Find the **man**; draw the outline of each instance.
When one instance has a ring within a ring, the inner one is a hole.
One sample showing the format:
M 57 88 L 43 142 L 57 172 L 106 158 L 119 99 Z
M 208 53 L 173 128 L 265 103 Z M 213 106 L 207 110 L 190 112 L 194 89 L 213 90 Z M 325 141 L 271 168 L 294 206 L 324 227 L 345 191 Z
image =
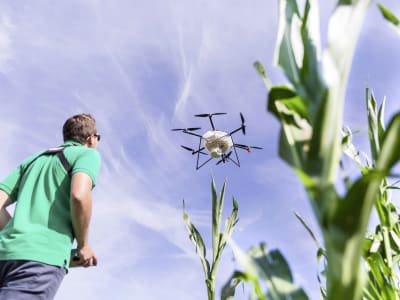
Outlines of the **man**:
M 100 156 L 96 149 L 100 139 L 94 118 L 87 114 L 79 114 L 68 119 L 63 126 L 63 133 L 64 143 L 61 147 L 33 155 L 24 161 L 5 179 L 0 184 L 0 300 L 44 300 L 53 299 L 56 292 L 69 266 L 79 266 L 88 267 L 97 265 L 97 258 L 90 245 L 88 236 L 91 213 L 91 190 L 95 185 L 100 166 Z M 5 208 L 16 201 L 14 213 L 12 218 Z M 71 258 L 71 249 L 75 238 L 77 246 L 77 256 Z

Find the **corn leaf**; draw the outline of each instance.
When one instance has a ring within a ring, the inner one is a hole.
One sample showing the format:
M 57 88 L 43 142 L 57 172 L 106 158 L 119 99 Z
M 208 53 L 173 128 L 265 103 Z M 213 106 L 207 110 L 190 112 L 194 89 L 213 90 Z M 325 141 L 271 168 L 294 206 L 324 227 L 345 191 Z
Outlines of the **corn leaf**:
M 301 170 L 304 163 L 304 149 L 310 140 L 311 132 L 310 127 L 306 119 L 307 113 L 304 103 L 296 94 L 293 90 L 285 86 L 274 86 L 271 90 L 268 96 L 268 110 L 277 117 L 282 124 L 282 130 L 280 136 L 279 153 L 282 159 L 295 168 Z
M 382 146 L 376 166 L 378 170 L 389 172 L 393 166 L 400 158 L 400 140 L 398 136 L 400 129 L 400 113 L 397 113 L 391 120 L 383 138 Z
M 320 49 L 319 16 L 318 1 L 314 0 L 307 0 L 305 6 L 304 16 L 302 21 L 301 32 L 302 43 L 304 48 L 302 66 L 300 70 L 300 79 L 302 88 L 296 87 L 296 89 L 305 103 L 309 103 L 308 108 L 308 120 L 312 123 L 321 104 L 326 98 L 326 87 L 320 69 Z M 304 94 L 299 93 L 304 89 Z
M 367 108 L 369 136 L 371 151 L 373 161 L 375 162 L 377 158 L 380 151 L 380 147 L 381 143 L 379 136 L 378 127 L 378 122 L 377 103 L 373 94 L 372 92 L 370 96 L 369 95 L 368 87 L 366 92 L 367 96 Z
M 347 80 L 355 47 L 361 27 L 363 23 L 370 0 L 351 0 L 346 1 L 340 1 L 329 21 L 328 36 L 328 46 L 325 50 L 323 56 L 323 76 L 329 88 L 323 104 L 318 107 L 317 112 L 318 119 L 313 124 L 314 133 L 310 153 L 312 160 L 309 165 L 311 173 L 317 172 L 321 173 L 323 182 L 334 182 L 336 175 L 341 153 L 340 144 L 340 132 L 342 123 L 344 99 Z M 319 156 L 324 158 L 322 162 L 318 162 Z M 317 167 L 319 163 L 322 167 Z
M 238 221 L 237 217 L 238 211 L 238 206 L 237 201 L 233 198 L 232 200 L 233 204 L 233 208 L 231 214 L 227 219 L 225 223 L 225 227 L 222 235 L 220 240 L 219 247 L 220 251 L 224 248 L 227 242 L 231 237 L 233 233 L 234 228 Z
M 268 111 L 273 113 L 280 121 L 285 112 L 289 115 L 292 115 L 293 121 L 288 123 L 295 125 L 298 125 L 298 119 L 307 119 L 307 108 L 301 98 L 297 96 L 295 92 L 288 87 L 284 86 L 274 86 L 270 91 L 268 98 Z M 278 102 L 283 104 L 286 108 L 286 111 L 278 112 L 277 105 Z
M 384 122 L 384 118 L 385 104 L 385 98 L 384 98 L 381 105 L 379 106 L 378 115 L 377 125 L 378 129 L 378 134 L 380 141 L 381 143 L 382 141 L 382 139 L 386 130 Z
M 298 86 L 300 81 L 300 74 L 299 68 L 301 63 L 303 52 L 303 45 L 298 41 L 301 41 L 300 26 L 300 19 L 299 12 L 296 1 L 292 0 L 280 0 L 280 12 L 278 29 L 278 33 L 275 52 L 275 63 L 281 67 L 290 81 L 291 81 L 294 86 Z
M 395 16 L 391 11 L 382 5 L 383 4 L 378 3 L 377 5 L 385 19 L 392 23 L 392 24 L 396 26 L 400 25 L 400 19 Z
M 255 62 L 254 62 L 253 66 L 257 72 L 262 78 L 265 85 L 268 91 L 271 90 L 272 86 L 272 84 L 269 78 L 267 77 L 265 69 L 261 62 L 257 61 Z
M 217 269 L 214 267 L 218 266 L 220 260 L 222 256 L 223 251 L 227 243 L 230 239 L 233 233 L 235 225 L 236 225 L 238 221 L 237 217 L 238 211 L 238 205 L 235 199 L 233 197 L 233 208 L 231 214 L 227 219 L 225 223 L 225 227 L 223 233 L 219 233 L 218 247 L 215 256 L 211 273 L 211 276 L 215 276 L 214 275 Z
M 386 266 L 384 261 L 382 257 L 379 252 L 375 252 L 368 259 L 368 263 L 370 267 L 370 272 L 371 272 L 376 283 L 376 287 L 379 291 L 381 299 L 389 300 L 396 299 L 396 292 L 391 284 L 387 281 L 386 277 L 390 271 Z
M 223 185 L 220 193 L 220 197 L 218 198 L 214 179 L 212 179 L 212 187 L 211 185 L 212 193 L 212 236 L 213 258 L 213 262 L 215 262 L 218 254 L 219 249 L 220 233 L 220 227 L 222 215 L 223 205 L 225 190 L 226 183 L 225 181 Z
M 196 252 L 198 255 L 200 259 L 203 269 L 206 278 L 208 278 L 210 273 L 210 265 L 206 257 L 206 248 L 203 239 L 201 235 L 197 229 L 193 224 L 184 208 L 183 217 L 186 227 L 189 233 L 189 237 L 191 241 L 192 241 L 196 248 Z M 183 207 L 185 207 L 184 202 L 183 200 Z
M 234 256 L 239 265 L 242 269 L 244 270 L 237 274 L 244 274 L 239 278 L 237 278 L 249 283 L 253 286 L 252 294 L 255 294 L 261 300 L 265 300 L 267 299 L 265 295 L 262 290 L 260 283 L 258 279 L 260 277 L 259 272 L 256 264 L 250 255 L 244 251 L 232 241 L 230 241 L 230 245 L 234 254 Z
M 237 277 L 231 278 L 225 286 L 226 288 L 226 295 L 232 294 L 230 286 L 238 285 L 238 281 L 232 281 L 233 279 L 241 281 L 241 280 L 249 282 L 253 284 L 254 292 L 260 299 L 265 299 L 282 300 L 286 299 L 299 300 L 304 300 L 309 299 L 304 290 L 294 285 L 293 281 L 293 277 L 287 262 L 281 253 L 277 250 L 267 252 L 264 242 L 257 246 L 253 247 L 246 253 L 233 243 L 230 243 L 236 259 L 242 267 L 245 270 L 237 273 Z M 261 293 L 261 285 L 259 280 L 263 279 L 265 284 L 267 287 L 267 294 Z
M 383 16 L 388 22 L 394 26 L 398 33 L 400 33 L 400 19 L 392 12 L 387 8 L 381 4 L 379 2 L 377 5 Z
M 236 287 L 242 282 L 250 282 L 250 278 L 247 277 L 245 273 L 239 271 L 235 271 L 227 282 L 222 288 L 221 295 L 221 300 L 232 300 L 235 295 Z
M 280 3 L 280 19 L 278 32 L 277 45 L 275 51 L 275 63 L 281 67 L 292 84 L 298 96 L 302 99 L 303 103 L 307 108 L 307 115 L 312 121 L 318 110 L 318 108 L 325 97 L 326 92 L 326 88 L 321 75 L 319 59 L 320 53 L 320 49 L 319 16 L 317 1 L 313 0 L 307 0 L 305 5 L 304 18 L 301 17 L 295 0 L 282 0 Z
M 318 249 L 320 249 L 322 248 L 319 242 L 314 233 L 309 226 L 301 216 L 296 212 L 294 212 L 294 213 L 296 217 L 307 231 L 316 245 Z

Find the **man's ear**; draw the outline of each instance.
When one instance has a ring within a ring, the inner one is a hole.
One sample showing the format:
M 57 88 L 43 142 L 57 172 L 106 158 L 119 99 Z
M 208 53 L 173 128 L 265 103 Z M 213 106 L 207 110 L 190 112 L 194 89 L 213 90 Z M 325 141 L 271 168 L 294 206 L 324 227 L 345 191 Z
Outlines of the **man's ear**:
M 86 141 L 83 145 L 83 146 L 88 147 L 90 147 L 93 143 L 92 137 L 90 136 L 86 138 Z
M 86 146 L 90 148 L 94 148 L 96 146 L 97 138 L 93 135 L 89 136 L 87 139 Z

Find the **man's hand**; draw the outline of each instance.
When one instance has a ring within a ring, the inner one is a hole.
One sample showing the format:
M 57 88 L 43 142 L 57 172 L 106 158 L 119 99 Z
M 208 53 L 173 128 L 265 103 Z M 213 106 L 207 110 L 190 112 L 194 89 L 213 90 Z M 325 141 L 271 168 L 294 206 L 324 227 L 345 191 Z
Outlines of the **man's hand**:
M 97 257 L 94 252 L 91 248 L 90 246 L 85 246 L 80 249 L 78 249 L 78 256 L 75 256 L 71 257 L 70 263 L 70 267 L 84 267 L 97 266 Z

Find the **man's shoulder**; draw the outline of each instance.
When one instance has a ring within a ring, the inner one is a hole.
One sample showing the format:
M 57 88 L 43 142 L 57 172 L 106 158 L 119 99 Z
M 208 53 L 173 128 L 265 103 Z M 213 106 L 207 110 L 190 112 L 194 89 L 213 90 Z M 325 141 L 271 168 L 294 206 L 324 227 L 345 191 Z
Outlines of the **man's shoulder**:
M 98 164 L 99 166 L 101 162 L 101 157 L 99 152 L 95 149 L 82 146 L 77 146 L 75 147 L 66 147 L 64 150 L 64 154 L 69 162 L 76 167 L 77 163 L 79 165 L 85 164 L 83 165 L 90 165 L 93 167 L 97 168 Z
M 29 165 L 44 153 L 44 151 L 39 151 L 41 152 L 37 152 L 31 155 L 26 158 L 21 162 L 19 167 L 24 167 Z

